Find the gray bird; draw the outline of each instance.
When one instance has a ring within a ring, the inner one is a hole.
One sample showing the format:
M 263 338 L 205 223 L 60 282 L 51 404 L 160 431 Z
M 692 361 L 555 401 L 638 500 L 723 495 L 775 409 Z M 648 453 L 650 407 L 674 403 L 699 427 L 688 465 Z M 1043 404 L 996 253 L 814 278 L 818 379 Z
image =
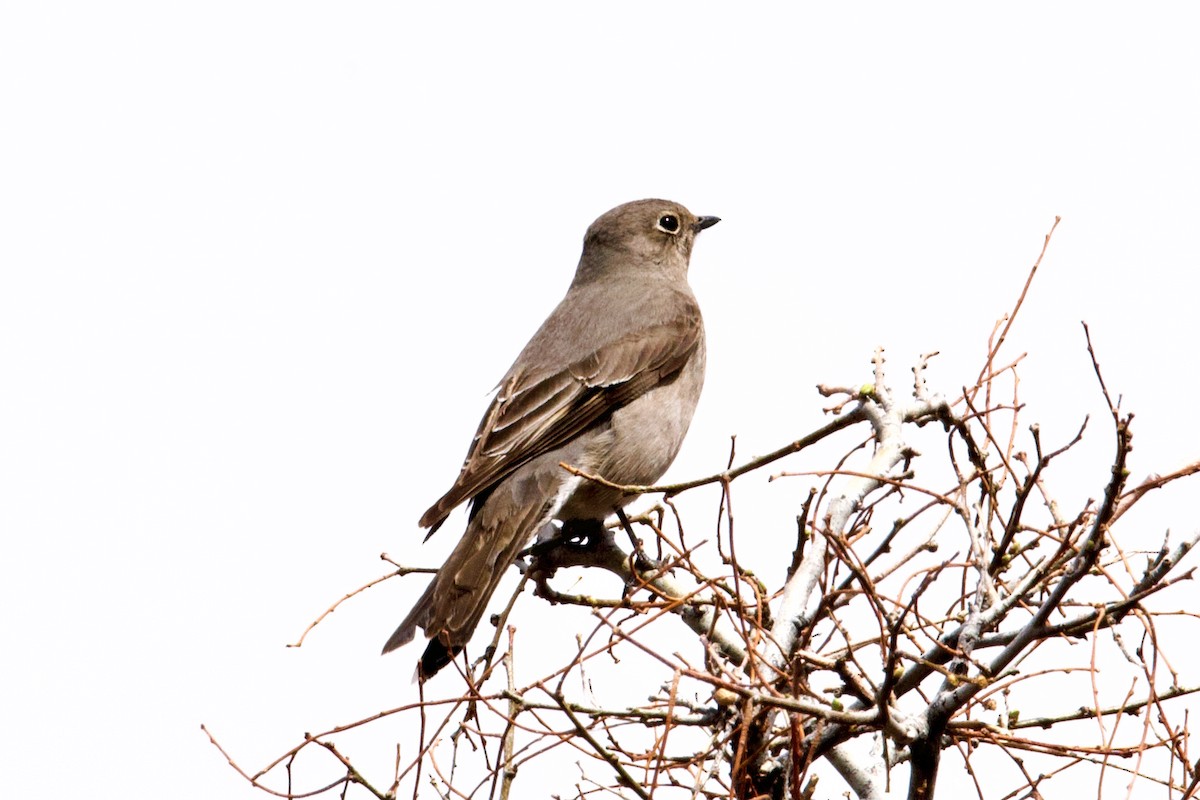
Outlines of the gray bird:
M 458 504 L 469 501 L 469 519 L 465 533 L 412 610 L 384 645 L 385 654 L 413 640 L 417 626 L 430 638 L 417 670 L 422 681 L 440 670 L 467 644 L 502 576 L 528 542 L 553 519 L 567 527 L 597 526 L 632 498 L 564 471 L 561 461 L 620 485 L 653 483 L 666 471 L 680 448 L 701 392 L 705 361 L 704 329 L 700 310 L 686 279 L 690 256 L 696 234 L 720 221 L 716 216 L 697 217 L 677 203 L 650 198 L 622 205 L 602 215 L 588 228 L 576 273 L 564 298 L 537 331 L 504 376 L 470 446 L 460 474 L 448 492 L 423 514 L 419 524 L 434 533 Z

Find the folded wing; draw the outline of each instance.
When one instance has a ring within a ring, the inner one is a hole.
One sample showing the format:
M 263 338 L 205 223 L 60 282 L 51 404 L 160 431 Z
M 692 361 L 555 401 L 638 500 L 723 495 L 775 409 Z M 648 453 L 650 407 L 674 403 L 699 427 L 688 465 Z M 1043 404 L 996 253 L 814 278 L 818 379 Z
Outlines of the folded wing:
M 692 303 L 684 312 L 667 322 L 641 328 L 600 347 L 561 370 L 550 372 L 515 371 L 504 379 L 475 436 L 459 476 L 452 488 L 422 515 L 420 525 L 435 531 L 457 505 L 478 495 L 532 459 L 565 444 L 619 408 L 657 386 L 672 381 L 696 351 L 703 331 L 699 309 Z

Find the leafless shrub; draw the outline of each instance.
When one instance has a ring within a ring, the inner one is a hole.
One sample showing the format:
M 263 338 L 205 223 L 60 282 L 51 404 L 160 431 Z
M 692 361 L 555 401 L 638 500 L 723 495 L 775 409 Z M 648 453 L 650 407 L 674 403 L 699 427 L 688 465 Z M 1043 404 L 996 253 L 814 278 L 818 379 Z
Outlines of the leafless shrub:
M 689 484 L 625 489 L 664 496 L 655 513 L 626 520 L 586 546 L 558 540 L 535 549 L 522 582 L 551 603 L 586 606 L 595 620 L 566 659 L 539 667 L 540 678 L 517 681 L 521 644 L 533 637 L 504 609 L 491 648 L 472 664 L 460 658 L 457 689 L 310 736 L 254 774 L 229 764 L 268 795 L 291 798 L 358 792 L 384 798 L 429 791 L 443 797 L 805 798 L 818 796 L 817 780 L 836 771 L 859 798 L 880 798 L 906 781 L 909 798 L 932 798 L 940 769 L 950 757 L 981 798 L 1039 797 L 1042 785 L 1076 775 L 1089 786 L 1147 783 L 1167 797 L 1191 797 L 1200 779 L 1180 698 L 1200 688 L 1167 653 L 1183 649 L 1195 616 L 1169 589 L 1193 574 L 1179 566 L 1200 537 L 1145 546 L 1150 534 L 1118 524 L 1154 490 L 1200 472 L 1200 461 L 1131 487 L 1132 416 L 1111 399 L 1089 340 L 1087 345 L 1109 417 L 1085 432 L 1112 441 L 1108 478 L 1082 506 L 1068 509 L 1056 500 L 1055 468 L 1085 434 L 1051 445 L 1022 416 L 1016 378 L 1020 359 L 1001 362 L 1002 347 L 1030 283 L 1014 308 L 998 325 L 978 379 L 953 402 L 927 388 L 928 356 L 915 365 L 911 398 L 892 391 L 877 351 L 872 381 L 864 387 L 820 387 L 835 402 L 828 425 L 768 455 Z M 815 482 L 797 510 L 797 538 L 776 556 L 792 560 L 783 586 L 768 586 L 738 558 L 731 501 L 736 480 L 819 443 L 851 438 L 846 455 L 825 471 L 776 475 Z M 398 746 L 395 770 L 385 777 L 364 775 L 338 748 L 340 739 L 405 715 L 419 718 L 419 742 Z M 693 540 L 671 500 L 682 493 L 713 482 L 722 486 L 722 522 L 707 540 Z M 618 574 L 626 590 L 608 597 L 556 590 L 555 573 L 578 565 Z M 606 702 L 622 673 L 613 662 L 637 665 L 638 682 L 661 687 L 649 701 L 631 704 Z M 327 779 L 297 780 L 297 763 L 322 760 Z M 909 442 L 918 433 L 942 449 L 918 455 Z M 580 764 L 577 777 L 547 765 L 557 757 Z

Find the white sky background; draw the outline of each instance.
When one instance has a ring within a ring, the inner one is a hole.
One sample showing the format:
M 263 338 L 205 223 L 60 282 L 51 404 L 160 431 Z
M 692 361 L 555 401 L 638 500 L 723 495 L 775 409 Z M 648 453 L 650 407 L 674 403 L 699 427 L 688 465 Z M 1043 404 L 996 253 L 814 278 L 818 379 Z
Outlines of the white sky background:
M 660 195 L 724 220 L 698 241 L 691 279 L 705 312 L 711 345 L 707 389 L 673 478 L 707 475 L 723 467 L 731 433 L 743 457 L 772 450 L 822 422 L 815 384 L 868 382 L 872 348 L 886 346 L 896 387 L 904 389 L 915 354 L 940 349 L 929 379 L 949 395 L 976 378 L 993 321 L 1011 306 L 1056 214 L 1063 218 L 1014 333 L 1010 353 L 1028 350 L 1021 393 L 1050 442 L 1065 443 L 1087 412 L 1094 416 L 1076 501 L 1099 492 L 1112 446 L 1078 321 L 1089 321 L 1109 385 L 1135 413 L 1134 479 L 1200 456 L 1191 405 L 1198 394 L 1194 321 L 1200 249 L 1200 59 L 1193 8 L 1020 4 L 994 15 L 953 5 L 741 9 L 707 4 L 608 4 L 602 9 L 450 6 L 416 13 L 396 3 L 8 3 L 0 19 L 0 445 L 0 623 L 4 649 L 0 765 L 6 797 L 257 797 L 211 748 L 198 728 L 203 721 L 253 770 L 313 731 L 410 701 L 416 646 L 384 659 L 377 650 L 420 590 L 421 580 L 388 583 L 347 604 L 298 650 L 284 649 L 327 604 L 385 570 L 378 553 L 435 565 L 456 539 L 458 516 L 424 549 L 414 521 L 451 483 L 494 383 L 567 286 L 590 220 L 622 201 Z M 792 529 L 800 485 L 752 479 L 739 491 L 739 542 Z M 1200 519 L 1185 490 L 1163 491 L 1145 521 L 1148 547 L 1169 527 L 1189 534 Z M 783 538 L 764 558 L 787 559 L 792 543 Z M 1195 608 L 1195 587 L 1174 594 Z

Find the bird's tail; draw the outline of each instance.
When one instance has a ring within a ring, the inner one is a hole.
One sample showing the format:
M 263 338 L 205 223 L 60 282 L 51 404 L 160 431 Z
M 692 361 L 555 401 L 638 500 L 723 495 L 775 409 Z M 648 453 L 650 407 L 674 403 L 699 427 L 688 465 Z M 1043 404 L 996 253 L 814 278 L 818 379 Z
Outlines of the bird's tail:
M 437 580 L 436 575 L 434 581 L 429 584 L 425 591 L 406 617 L 387 641 L 383 647 L 382 654 L 386 654 L 412 641 L 418 627 L 426 627 L 429 614 L 432 608 L 432 600 Z
M 499 508 L 489 501 L 471 519 L 463 536 L 423 594 L 383 647 L 385 654 L 413 640 L 418 627 L 423 629 L 429 641 L 418 667 L 418 675 L 421 680 L 429 678 L 452 660 L 469 641 L 506 569 L 513 563 L 522 548 L 549 516 L 549 503 L 520 508 L 514 503 L 501 503 Z M 490 501 L 499 500 L 494 494 Z

